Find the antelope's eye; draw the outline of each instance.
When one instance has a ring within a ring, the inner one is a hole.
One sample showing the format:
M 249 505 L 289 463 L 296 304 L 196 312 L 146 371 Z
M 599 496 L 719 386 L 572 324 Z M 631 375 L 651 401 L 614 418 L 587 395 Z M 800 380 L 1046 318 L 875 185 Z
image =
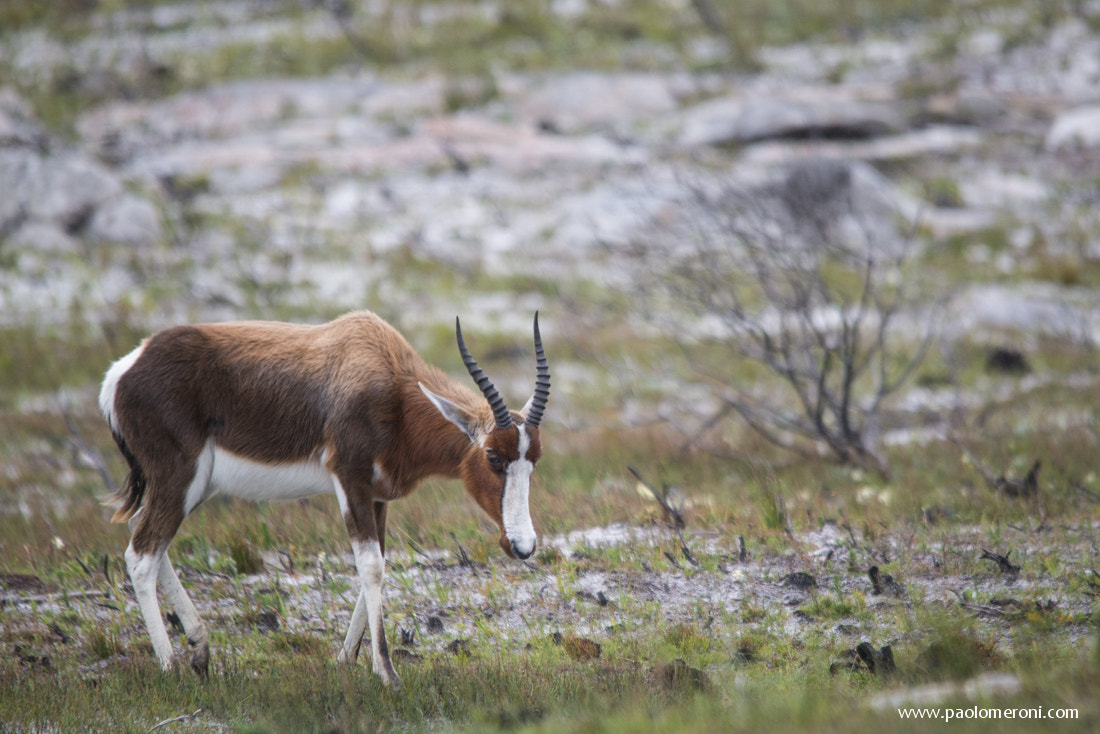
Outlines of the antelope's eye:
M 493 470 L 499 472 L 504 470 L 505 466 L 505 460 L 498 454 L 493 452 L 487 453 L 487 459 L 490 466 Z

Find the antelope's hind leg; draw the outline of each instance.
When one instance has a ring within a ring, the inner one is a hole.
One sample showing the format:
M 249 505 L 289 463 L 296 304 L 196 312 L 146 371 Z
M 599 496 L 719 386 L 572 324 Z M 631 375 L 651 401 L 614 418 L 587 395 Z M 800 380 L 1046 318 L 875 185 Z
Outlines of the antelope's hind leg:
M 209 677 L 209 634 L 192 601 L 179 580 L 166 551 L 162 556 L 158 578 L 165 595 L 179 618 L 189 642 L 193 649 L 190 661 L 190 668 L 202 678 Z
M 135 551 L 132 541 L 126 552 L 127 567 L 139 606 L 156 655 L 163 669 L 170 670 L 175 666 L 175 656 L 173 646 L 163 619 L 157 598 L 156 585 L 159 581 L 170 604 L 180 619 L 189 642 L 195 649 L 191 657 L 190 666 L 199 676 L 208 677 L 209 635 L 189 596 L 179 580 L 165 550 L 152 554 L 143 554 Z
M 171 670 L 175 663 L 175 656 L 157 598 L 157 585 L 159 581 L 168 600 L 178 615 L 190 642 L 196 649 L 189 664 L 201 676 L 207 675 L 209 657 L 208 634 L 188 594 L 181 584 L 167 555 L 167 550 L 188 511 L 205 495 L 209 482 L 212 463 L 210 452 L 202 452 L 194 462 L 183 461 L 167 466 L 162 474 L 150 476 L 144 506 L 128 521 L 133 532 L 125 556 L 128 570 L 137 600 L 156 655 L 163 669 Z
M 141 552 L 135 549 L 134 539 L 132 539 L 125 553 L 127 568 L 138 604 L 155 653 L 163 670 L 171 670 L 174 664 L 173 646 L 167 632 L 157 598 L 156 585 L 162 561 L 165 557 L 165 549 L 157 550 L 153 552 Z

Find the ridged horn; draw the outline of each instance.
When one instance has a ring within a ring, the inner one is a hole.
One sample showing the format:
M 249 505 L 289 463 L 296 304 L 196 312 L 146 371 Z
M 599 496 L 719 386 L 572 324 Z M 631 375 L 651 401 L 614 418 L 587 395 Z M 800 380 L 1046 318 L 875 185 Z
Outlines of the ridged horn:
M 534 393 L 528 413 L 525 419 L 525 424 L 530 427 L 537 428 L 540 422 L 548 400 L 550 388 L 550 374 L 541 339 L 538 322 L 538 311 L 534 318 L 534 336 L 537 366 L 537 373 Z
M 461 331 L 459 318 L 456 316 L 456 333 L 458 346 L 464 363 L 469 373 L 485 397 L 493 411 L 497 428 L 506 429 L 514 425 L 511 415 L 504 401 L 490 379 L 484 373 L 472 356 L 466 346 Z

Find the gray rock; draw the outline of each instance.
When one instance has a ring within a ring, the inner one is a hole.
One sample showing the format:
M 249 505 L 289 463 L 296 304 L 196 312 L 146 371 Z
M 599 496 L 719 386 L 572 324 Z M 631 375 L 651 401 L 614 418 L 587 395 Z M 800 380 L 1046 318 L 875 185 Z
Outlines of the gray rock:
M 895 135 L 889 135 L 868 140 L 851 141 L 771 141 L 757 144 L 743 151 L 739 158 L 739 164 L 767 169 L 786 163 L 795 162 L 806 157 L 808 151 L 817 156 L 854 159 L 871 162 L 880 161 L 886 162 L 917 159 L 926 156 L 938 156 L 955 154 L 976 148 L 987 139 L 982 130 L 967 126 L 934 125 L 923 129 L 908 131 Z
M 45 131 L 35 120 L 30 107 L 12 88 L 0 88 L 0 147 L 17 146 L 44 149 L 49 139 Z
M 0 149 L 0 192 L 4 192 L 0 197 L 0 240 L 17 229 L 28 217 L 29 200 L 27 183 L 33 174 L 37 174 L 40 163 L 40 157 L 29 149 L 22 148 Z
M 23 189 L 28 214 L 31 218 L 54 223 L 71 232 L 77 231 L 85 225 L 97 206 L 121 192 L 122 185 L 118 178 L 94 161 L 75 153 L 64 153 L 59 155 L 28 161 L 25 169 L 26 179 L 11 182 Z
M 778 188 L 778 194 L 790 219 L 788 228 L 810 241 L 823 236 L 831 241 L 847 242 L 899 255 L 903 243 L 898 228 L 899 222 L 912 219 L 916 208 L 892 182 L 868 164 L 835 159 L 809 159 L 792 165 Z
M 1100 104 L 1075 108 L 1059 115 L 1055 120 L 1046 137 L 1045 145 L 1048 150 L 1055 150 L 1067 148 L 1082 147 L 1091 148 L 1100 147 Z
M 77 131 L 97 155 L 124 163 L 137 156 L 187 142 L 252 139 L 266 131 L 296 130 L 298 135 L 318 135 L 340 140 L 379 139 L 379 118 L 393 124 L 442 111 L 444 92 L 443 79 L 434 76 L 402 83 L 383 81 L 368 75 L 304 79 L 246 80 L 215 85 L 200 91 L 181 93 L 159 101 L 114 101 L 86 112 L 77 122 Z
M 925 106 L 924 112 L 931 120 L 954 124 L 973 125 L 983 127 L 991 126 L 1004 120 L 1011 110 L 1004 100 L 983 91 L 971 91 L 951 94 L 936 95 L 930 98 Z
M 0 191 L 4 192 L 0 199 L 0 241 L 19 228 L 26 218 L 26 197 L 21 193 L 20 186 L 25 177 L 24 171 L 34 157 L 29 151 L 15 150 L 0 150 Z
M 55 255 L 69 255 L 78 253 L 81 249 L 80 242 L 56 224 L 40 221 L 28 221 L 17 228 L 5 243 L 17 251 L 27 251 Z
M 828 138 L 855 139 L 873 137 L 901 129 L 905 124 L 894 106 L 848 99 L 837 99 L 835 95 L 814 92 L 799 98 L 718 98 L 696 106 L 685 112 L 680 142 L 687 146 L 743 144 L 772 139 L 807 138 Z
M 965 334 L 990 335 L 990 330 L 1008 330 L 1034 334 L 1067 335 L 1076 326 L 1083 327 L 1091 321 L 1095 329 L 1095 299 L 1089 296 L 1090 303 L 1083 310 L 1069 301 L 1066 294 L 1053 285 L 1046 283 L 1022 283 L 1018 284 L 972 284 L 953 298 L 949 308 L 952 317 L 946 325 L 948 333 L 956 336 Z M 1074 315 L 1078 314 L 1090 314 L 1086 317 Z
M 85 234 L 88 239 L 138 246 L 152 245 L 161 235 L 161 222 L 156 208 L 150 201 L 132 194 L 125 193 L 107 201 L 97 209 L 88 224 Z
M 959 189 L 966 205 L 974 207 L 1002 208 L 1018 212 L 1020 207 L 1041 205 L 1052 197 L 1052 188 L 1049 184 L 1034 176 L 1006 171 L 994 168 L 989 168 L 959 182 Z
M 9 240 L 18 247 L 49 252 L 72 252 L 78 248 L 74 237 L 87 236 L 99 240 L 135 245 L 148 244 L 160 236 L 161 228 L 158 212 L 149 201 L 123 191 L 123 185 L 116 175 L 88 157 L 72 151 L 47 156 L 29 147 L 0 148 L 0 190 L 7 195 L 0 196 L 0 239 Z
M 642 121 L 674 111 L 679 105 L 671 80 L 659 74 L 603 74 L 591 72 L 580 72 L 553 76 L 546 79 L 532 92 L 516 104 L 518 114 L 543 126 L 564 133 L 572 133 L 584 130 L 617 128 L 634 121 Z

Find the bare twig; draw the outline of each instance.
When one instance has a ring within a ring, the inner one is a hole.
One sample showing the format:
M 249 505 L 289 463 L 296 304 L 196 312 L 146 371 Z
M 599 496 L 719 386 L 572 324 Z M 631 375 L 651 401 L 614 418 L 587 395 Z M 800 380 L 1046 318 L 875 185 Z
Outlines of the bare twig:
M 976 604 L 971 602 L 966 601 L 964 594 L 959 590 L 955 589 L 947 589 L 958 597 L 960 606 L 981 615 L 989 617 L 1004 617 L 1006 612 L 998 606 Z
M 101 569 L 109 587 L 113 587 L 113 581 L 110 572 L 110 557 L 106 554 L 102 555 Z
M 86 598 L 92 600 L 110 598 L 107 594 L 100 590 L 90 590 L 88 591 L 80 591 L 60 592 L 51 594 L 30 596 L 10 596 L 0 597 L 0 603 L 8 604 L 23 603 L 45 603 L 68 599 Z
M 682 530 L 685 526 L 685 522 L 683 518 L 681 508 L 674 505 L 670 498 L 671 488 L 665 484 L 662 489 L 658 490 L 644 479 L 634 467 L 628 465 L 627 468 L 637 480 L 658 503 L 663 512 L 667 526 L 676 534 L 681 546 L 681 551 L 685 559 L 693 566 L 699 566 L 698 561 L 693 555 L 684 538 Z M 668 552 L 664 553 L 678 568 L 682 568 Z
M 1086 487 L 1078 480 L 1073 480 L 1071 483 L 1075 490 L 1082 494 L 1089 500 L 1094 503 L 1100 503 L 1100 494 Z
M 292 556 L 288 550 L 280 549 L 278 552 L 280 556 L 283 569 L 289 574 L 294 575 L 295 573 L 295 568 Z
M 673 506 L 669 498 L 670 488 L 666 485 L 660 491 L 643 479 L 636 469 L 628 465 L 627 469 L 632 473 L 640 484 L 651 494 L 661 507 L 668 525 L 674 529 L 678 530 L 685 527 L 685 522 L 683 518 L 681 508 Z
M 957 439 L 949 434 L 948 439 L 955 444 L 967 459 L 980 474 L 988 487 L 992 490 L 1013 498 L 1022 497 L 1035 497 L 1039 494 L 1038 473 L 1041 467 L 1041 461 L 1036 459 L 1028 472 L 1022 480 L 994 474 L 971 452 Z
M 460 566 L 469 568 L 477 575 L 477 569 L 476 571 L 477 564 L 469 556 L 466 550 L 458 540 L 454 532 L 450 532 L 450 536 L 457 546 L 460 558 Z
M 191 713 L 167 719 L 160 722 L 151 727 L 148 731 L 151 732 L 170 724 L 182 721 L 190 721 L 195 719 L 202 710 L 201 708 Z
M 677 527 L 673 528 L 677 535 L 681 545 L 681 550 L 686 560 L 694 566 L 698 566 L 699 564 L 697 560 L 691 552 L 684 539 L 681 529 Z
M 989 488 L 995 491 L 997 490 L 997 476 L 988 470 L 986 466 L 955 437 L 948 434 L 948 439 L 958 448 L 981 476 Z
M 708 0 L 692 0 L 692 4 L 700 18 L 710 32 L 722 38 L 728 38 L 728 31 L 721 17 L 712 3 Z
M 376 60 L 377 55 L 367 42 L 352 26 L 352 8 L 348 0 L 321 0 L 321 5 L 326 9 L 337 23 L 350 46 L 364 61 Z
M 1011 553 L 1011 551 L 1004 555 L 994 553 L 983 548 L 980 560 L 991 560 L 997 563 L 1001 571 L 1012 576 L 1017 576 L 1020 572 L 1020 567 L 1012 563 L 1008 558 Z
M 79 556 L 74 556 L 75 559 L 87 575 L 91 578 L 94 578 L 93 573 L 87 565 L 83 561 Z
M 76 448 L 83 453 L 92 461 L 105 484 L 109 493 L 113 493 L 118 490 L 108 471 L 102 455 L 87 443 L 77 427 L 69 406 L 65 405 L 62 410 L 66 425 L 71 435 L 71 439 Z

